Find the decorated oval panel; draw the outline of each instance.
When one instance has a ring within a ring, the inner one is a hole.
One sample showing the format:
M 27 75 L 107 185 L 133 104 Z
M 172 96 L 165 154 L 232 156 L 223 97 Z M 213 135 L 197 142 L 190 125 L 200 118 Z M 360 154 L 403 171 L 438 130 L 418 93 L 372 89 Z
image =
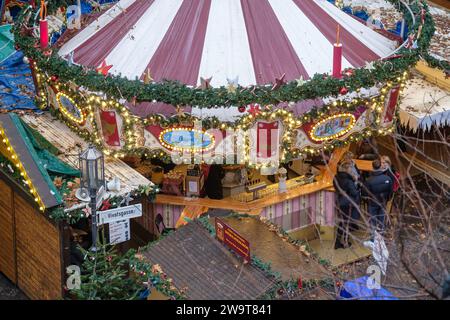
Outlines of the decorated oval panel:
M 329 140 L 336 139 L 344 135 L 352 129 L 355 124 L 356 120 L 354 115 L 349 113 L 343 114 L 337 114 L 326 118 L 320 121 L 316 124 L 313 127 L 310 134 L 312 139 L 315 141 L 325 141 Z
M 77 123 L 78 124 L 83 124 L 85 121 L 85 117 L 82 111 L 72 98 L 65 94 L 65 93 L 60 92 L 56 95 L 56 99 L 60 110 L 62 114 L 68 118 L 70 120 Z
M 213 135 L 203 131 L 190 128 L 171 128 L 163 130 L 160 134 L 159 139 L 161 144 L 168 149 L 172 150 L 183 151 L 205 151 L 209 150 L 214 147 L 215 140 Z

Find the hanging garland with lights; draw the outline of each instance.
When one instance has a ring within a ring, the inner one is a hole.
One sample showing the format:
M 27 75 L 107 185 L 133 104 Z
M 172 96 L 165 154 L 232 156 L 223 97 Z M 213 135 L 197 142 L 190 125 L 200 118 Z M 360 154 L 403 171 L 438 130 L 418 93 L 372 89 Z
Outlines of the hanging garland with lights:
M 132 115 L 127 108 L 116 100 L 90 93 L 72 83 L 55 83 L 51 77 L 46 76 L 33 60 L 32 65 L 38 80 L 38 99 L 42 104 L 46 103 L 49 96 L 54 95 L 56 101 L 58 96 L 63 96 L 72 104 L 71 113 L 60 107 L 58 102 L 54 103 L 61 112 L 54 108 L 50 108 L 50 112 L 59 119 L 65 122 L 68 127 L 84 139 L 94 144 L 107 155 L 121 158 L 127 155 L 145 156 L 147 158 L 159 158 L 165 162 L 169 162 L 171 158 L 169 153 L 172 148 L 161 140 L 161 148 L 148 150 L 144 145 L 143 136 L 144 128 L 148 126 L 160 126 L 163 133 L 184 128 L 191 130 L 192 125 L 197 121 L 201 121 L 202 132 L 211 129 L 217 129 L 223 131 L 240 129 L 246 131 L 250 129 L 257 121 L 281 121 L 286 129 L 283 134 L 281 146 L 282 154 L 282 162 L 289 161 L 303 154 L 312 154 L 320 152 L 319 148 L 306 148 L 297 151 L 294 145 L 296 129 L 309 122 L 324 121 L 330 117 L 336 117 L 355 112 L 361 106 L 369 108 L 378 119 L 383 111 L 384 99 L 391 88 L 397 85 L 403 88 L 408 75 L 406 71 L 397 77 L 394 82 L 388 81 L 386 85 L 380 89 L 380 95 L 376 97 L 369 97 L 365 98 L 355 97 L 351 99 L 344 97 L 328 104 L 314 107 L 309 111 L 297 117 L 289 109 L 280 109 L 273 106 L 260 106 L 255 104 L 251 105 L 248 112 L 233 122 L 221 122 L 217 117 L 199 118 L 183 112 L 181 107 L 175 116 L 168 117 L 158 114 L 151 115 L 146 118 L 142 118 Z M 101 132 L 95 112 L 115 110 L 122 119 L 122 133 L 124 137 L 124 144 L 122 148 L 110 148 L 101 137 Z M 328 150 L 345 145 L 350 141 L 357 141 L 367 137 L 374 133 L 385 134 L 392 132 L 392 128 L 385 128 L 372 133 L 372 131 L 377 129 L 378 120 L 373 126 L 347 137 L 346 141 L 335 139 L 325 141 L 319 147 Z M 84 114 L 83 121 L 72 114 L 77 107 L 81 107 L 77 114 Z M 248 161 L 249 142 L 247 138 L 245 142 L 246 153 L 245 157 Z

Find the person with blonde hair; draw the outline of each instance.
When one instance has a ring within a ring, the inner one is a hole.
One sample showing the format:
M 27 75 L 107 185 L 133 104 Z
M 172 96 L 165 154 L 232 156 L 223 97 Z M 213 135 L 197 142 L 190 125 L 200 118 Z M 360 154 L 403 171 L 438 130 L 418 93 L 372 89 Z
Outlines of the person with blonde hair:
M 398 172 L 392 165 L 391 159 L 388 156 L 384 155 L 380 157 L 381 167 L 381 168 L 384 172 L 384 173 L 390 177 L 393 183 L 393 192 L 397 191 L 399 187 L 399 180 L 400 176 Z

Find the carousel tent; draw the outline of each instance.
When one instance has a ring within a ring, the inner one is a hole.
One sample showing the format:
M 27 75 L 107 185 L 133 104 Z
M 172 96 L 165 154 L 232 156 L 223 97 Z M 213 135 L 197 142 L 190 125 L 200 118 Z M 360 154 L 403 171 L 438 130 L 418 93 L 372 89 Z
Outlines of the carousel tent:
M 325 0 L 197 0 L 121 0 L 102 15 L 62 45 L 58 53 L 63 57 L 73 56 L 74 63 L 96 68 L 105 63 L 111 74 L 120 75 L 129 79 L 144 78 L 148 71 L 155 82 L 165 79 L 177 80 L 188 85 L 197 86 L 205 79 L 211 78 L 210 85 L 216 87 L 232 82 L 245 86 L 256 84 L 261 85 L 273 83 L 284 74 L 287 81 L 302 77 L 306 80 L 316 73 L 330 73 L 332 69 L 333 53 L 333 44 L 336 40 L 336 29 L 340 25 L 340 41 L 343 46 L 343 68 L 364 66 L 366 62 L 389 56 L 395 49 L 396 43 L 370 28 Z M 159 104 L 148 103 L 130 107 L 140 116 L 175 109 Z

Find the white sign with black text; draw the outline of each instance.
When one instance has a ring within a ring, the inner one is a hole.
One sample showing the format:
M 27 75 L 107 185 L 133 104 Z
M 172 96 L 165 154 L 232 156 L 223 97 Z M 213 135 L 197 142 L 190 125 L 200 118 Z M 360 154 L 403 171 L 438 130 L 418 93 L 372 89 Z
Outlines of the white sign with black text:
M 109 232 L 110 244 L 112 245 L 124 242 L 130 240 L 130 221 L 131 220 L 128 219 L 119 221 L 109 223 Z
M 135 204 L 127 206 L 98 212 L 98 225 L 120 221 L 125 219 L 129 219 L 138 217 L 142 216 L 142 204 Z

